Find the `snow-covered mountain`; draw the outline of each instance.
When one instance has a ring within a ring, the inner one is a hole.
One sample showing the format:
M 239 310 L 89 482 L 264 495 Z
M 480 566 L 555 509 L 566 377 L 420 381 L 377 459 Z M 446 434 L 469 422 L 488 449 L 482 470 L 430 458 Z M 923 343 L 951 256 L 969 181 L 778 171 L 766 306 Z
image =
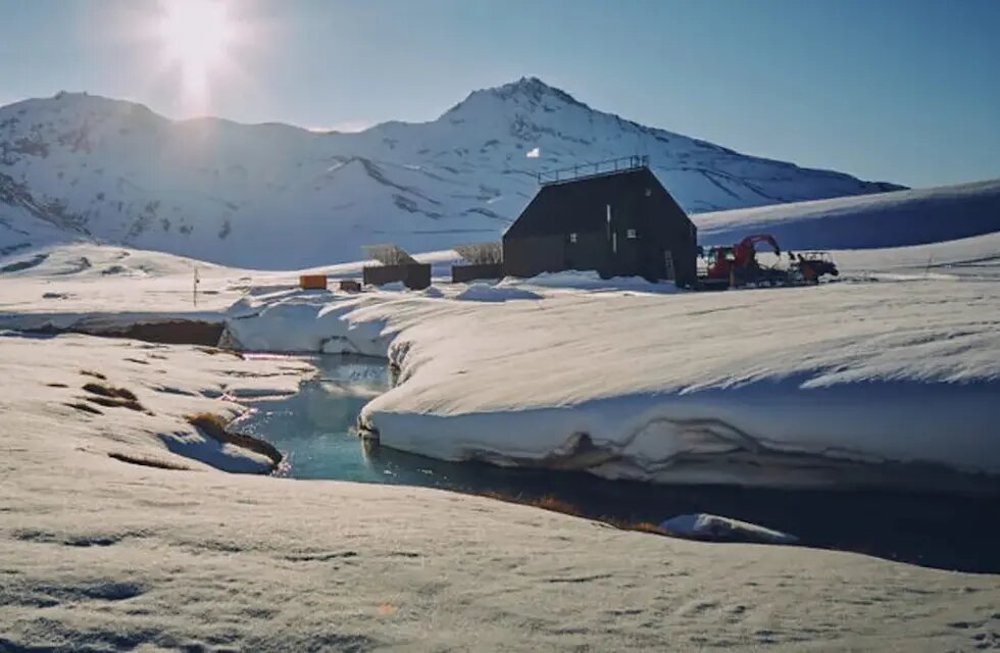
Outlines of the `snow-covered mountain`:
M 247 267 L 288 269 L 358 258 L 360 245 L 391 241 L 416 251 L 446 247 L 464 242 L 496 239 L 536 192 L 536 172 L 621 156 L 647 154 L 657 175 L 690 213 L 882 192 L 901 188 L 889 183 L 862 181 L 848 175 L 744 155 L 713 144 L 641 125 L 595 110 L 533 77 L 495 88 L 477 91 L 433 121 L 419 124 L 388 122 L 359 133 L 317 133 L 281 124 L 243 125 L 216 118 L 171 121 L 137 104 L 81 94 L 60 93 L 53 98 L 28 100 L 0 108 L 0 254 L 71 237 L 87 237 Z

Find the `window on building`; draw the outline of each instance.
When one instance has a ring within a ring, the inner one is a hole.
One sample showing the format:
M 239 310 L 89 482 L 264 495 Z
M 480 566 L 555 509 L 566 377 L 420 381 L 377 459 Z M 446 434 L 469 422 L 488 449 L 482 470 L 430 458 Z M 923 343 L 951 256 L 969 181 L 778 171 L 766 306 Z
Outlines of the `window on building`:
M 569 234 L 569 242 L 572 243 L 577 243 L 577 233 L 574 232 Z
M 628 239 L 636 239 L 637 237 L 637 233 L 636 229 L 630 229 L 632 228 L 628 229 L 627 230 L 626 235 Z

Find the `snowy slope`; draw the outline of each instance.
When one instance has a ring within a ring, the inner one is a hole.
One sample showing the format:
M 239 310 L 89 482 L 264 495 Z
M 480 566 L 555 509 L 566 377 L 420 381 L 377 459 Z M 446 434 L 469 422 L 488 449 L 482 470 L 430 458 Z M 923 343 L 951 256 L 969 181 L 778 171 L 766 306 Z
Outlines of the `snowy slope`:
M 747 235 L 758 233 L 771 233 L 786 248 L 862 249 L 913 245 L 951 240 L 1000 231 L 1000 179 L 982 182 L 928 189 L 916 189 L 868 195 L 698 214 L 692 217 L 699 229 L 699 239 L 704 245 L 730 244 Z
M 23 185 L 14 183 L 12 179 L 0 173 L 0 258 L 41 246 L 85 238 L 87 233 L 70 218 L 58 212 L 58 206 L 54 207 L 39 205 Z
M 357 134 L 317 133 L 279 124 L 249 126 L 212 118 L 173 122 L 137 104 L 66 92 L 49 99 L 30 100 L 0 108 L 0 248 L 34 245 L 52 240 L 24 224 L 55 225 L 73 238 L 88 234 L 99 239 L 245 267 L 284 269 L 357 259 L 360 245 L 393 240 L 416 252 L 497 237 L 536 191 L 535 172 L 620 156 L 647 153 L 658 176 L 687 210 L 695 212 L 871 193 L 898 188 L 890 184 L 864 182 L 843 174 L 742 155 L 716 145 L 630 122 L 592 109 L 534 78 L 474 93 L 434 121 L 420 124 L 389 122 Z M 539 147 L 540 158 L 525 157 Z

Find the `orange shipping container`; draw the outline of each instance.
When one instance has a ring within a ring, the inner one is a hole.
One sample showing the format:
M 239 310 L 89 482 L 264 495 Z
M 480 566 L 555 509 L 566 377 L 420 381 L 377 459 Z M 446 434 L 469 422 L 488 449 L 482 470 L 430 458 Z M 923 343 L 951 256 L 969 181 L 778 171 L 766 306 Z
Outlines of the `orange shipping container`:
M 300 287 L 303 289 L 327 289 L 327 275 L 300 275 Z

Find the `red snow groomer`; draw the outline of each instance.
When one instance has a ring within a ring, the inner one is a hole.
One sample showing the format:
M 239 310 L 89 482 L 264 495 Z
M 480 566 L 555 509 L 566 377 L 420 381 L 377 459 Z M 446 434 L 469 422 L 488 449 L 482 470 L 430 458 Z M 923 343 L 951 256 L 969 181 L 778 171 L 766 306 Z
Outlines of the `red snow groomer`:
M 706 272 L 700 279 L 700 285 L 706 289 L 716 289 L 747 286 L 778 286 L 816 284 L 823 275 L 839 276 L 839 272 L 828 252 L 787 253 L 784 258 L 776 239 L 767 233 L 748 236 L 735 245 L 709 248 L 706 257 Z M 756 243 L 767 243 L 773 251 L 776 262 L 772 265 L 763 266 L 757 258 Z

